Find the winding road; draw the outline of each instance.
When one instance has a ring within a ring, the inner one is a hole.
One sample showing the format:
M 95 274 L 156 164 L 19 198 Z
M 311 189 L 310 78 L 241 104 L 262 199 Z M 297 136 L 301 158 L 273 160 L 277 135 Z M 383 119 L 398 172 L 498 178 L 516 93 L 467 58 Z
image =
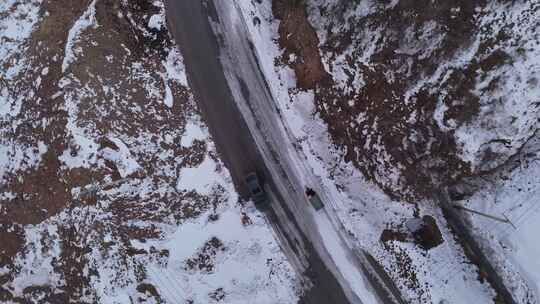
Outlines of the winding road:
M 308 203 L 304 193 L 305 185 L 318 188 L 319 193 L 324 192 L 306 169 L 298 165 L 302 161 L 300 157 L 291 152 L 291 142 L 261 68 L 242 15 L 237 9 L 233 0 L 222 1 L 206 0 L 166 0 L 166 10 L 169 29 L 181 48 L 188 76 L 189 83 L 223 160 L 230 171 L 237 189 L 246 198 L 247 190 L 242 178 L 248 173 L 254 171 L 264 178 L 271 201 L 270 207 L 265 210 L 269 223 L 273 227 L 285 253 L 299 274 L 311 281 L 312 286 L 300 303 L 405 303 L 397 288 L 382 268 L 368 253 L 352 246 L 334 214 L 329 211 L 316 214 Z M 476 262 L 487 272 L 490 283 L 506 303 L 516 303 L 500 277 L 461 221 L 460 216 L 443 204 L 449 223 L 465 242 L 474 249 Z
M 315 213 L 304 194 L 305 185 L 311 185 L 311 180 L 305 178 L 290 152 L 291 146 L 279 117 L 279 113 L 260 67 L 248 35 L 242 25 L 243 21 L 232 1 L 168 0 L 166 4 L 167 21 L 171 33 L 181 49 L 188 76 L 188 81 L 222 158 L 232 175 L 234 183 L 241 195 L 246 196 L 247 190 L 242 178 L 249 172 L 256 171 L 263 178 L 271 200 L 270 207 L 264 210 L 287 256 L 300 275 L 310 281 L 311 287 L 300 303 L 306 303 L 397 303 L 366 270 L 366 265 L 359 260 L 359 252 L 350 248 L 342 235 L 324 212 Z

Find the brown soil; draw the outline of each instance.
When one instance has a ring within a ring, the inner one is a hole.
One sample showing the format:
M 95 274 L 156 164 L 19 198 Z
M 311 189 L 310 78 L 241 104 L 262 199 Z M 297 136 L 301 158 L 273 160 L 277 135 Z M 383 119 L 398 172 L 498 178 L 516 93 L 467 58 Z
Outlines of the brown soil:
M 421 229 L 420 229 L 414 233 L 417 244 L 422 248 L 428 250 L 438 246 L 444 242 L 442 235 L 437 225 L 436 220 L 432 217 L 427 215 L 422 218 L 424 224 Z
M 285 63 L 290 63 L 295 72 L 297 79 L 297 86 L 302 89 L 313 89 L 322 82 L 329 80 L 330 76 L 325 70 L 320 57 L 319 48 L 319 40 L 314 30 L 309 22 L 308 23 L 305 7 L 294 3 L 296 1 L 282 0 L 277 0 L 272 3 L 273 14 L 276 18 L 281 20 L 279 27 L 279 44 L 285 49 L 281 60 Z M 296 57 L 293 62 L 288 62 L 291 55 Z
M 89 288 L 90 277 L 97 274 L 95 267 L 88 263 L 88 255 L 92 250 L 87 242 L 81 239 L 81 235 L 74 226 L 69 227 L 62 227 L 59 233 L 62 239 L 61 246 L 61 252 L 60 259 L 56 260 L 52 265 L 57 272 L 61 274 L 62 278 L 65 282 L 65 286 L 60 286 L 56 289 L 62 291 L 71 301 L 76 300 L 81 301 L 81 297 L 89 298 L 98 301 L 98 297 L 93 290 Z M 90 276 L 85 276 L 81 274 L 81 269 L 87 268 Z
M 200 251 L 200 253 L 196 256 L 185 261 L 185 270 L 197 270 L 206 273 L 212 273 L 215 267 L 215 258 L 218 253 L 226 250 L 224 244 L 218 238 L 214 237 L 207 241 Z
M 432 216 L 427 215 L 422 217 L 421 225 L 418 230 L 404 232 L 397 229 L 384 229 L 380 237 L 381 242 L 385 243 L 393 241 L 406 242 L 415 242 L 420 247 L 425 250 L 429 250 L 443 243 L 444 240 L 435 220 Z
M 36 224 L 63 209 L 68 201 L 69 195 L 66 183 L 61 172 L 58 158 L 63 152 L 67 146 L 65 129 L 66 121 L 66 114 L 62 109 L 64 102 L 63 97 L 51 98 L 55 93 L 61 90 L 57 84 L 62 76 L 60 60 L 53 60 L 53 57 L 62 58 L 69 29 L 86 7 L 88 1 L 81 1 L 67 4 L 56 1 L 44 1 L 43 9 L 50 13 L 32 34 L 27 55 L 33 63 L 34 69 L 23 75 L 14 86 L 18 88 L 19 93 L 29 90 L 36 90 L 35 98 L 41 102 L 28 102 L 24 103 L 18 118 L 27 121 L 19 126 L 12 136 L 29 145 L 33 146 L 39 139 L 47 145 L 48 150 L 38 168 L 11 176 L 7 183 L 7 187 L 18 196 L 14 202 L 4 205 L 5 211 L 0 214 L 0 219 L 23 224 Z M 46 61 L 50 72 L 45 76 L 40 75 L 41 68 Z M 35 82 L 38 77 L 42 77 L 41 85 L 35 89 L 31 84 Z M 42 120 L 48 121 L 46 126 L 32 122 Z
M 60 164 L 58 157 L 53 150 L 49 150 L 43 157 L 41 166 L 34 171 L 29 172 L 20 183 L 12 184 L 10 188 L 20 195 L 15 200 L 4 206 L 5 213 L 2 215 L 16 223 L 23 224 L 35 224 L 63 209 L 71 197 L 67 190 L 66 186 L 59 177 L 61 173 L 59 168 Z
M 385 229 L 381 234 L 380 239 L 382 242 L 395 241 L 399 241 L 404 242 L 408 240 L 409 236 L 407 233 L 397 231 L 389 229 Z
M 137 291 L 143 294 L 147 294 L 151 296 L 157 303 L 158 304 L 164 303 L 164 300 L 162 299 L 154 285 L 147 283 L 142 283 L 137 286 Z
M 50 97 L 60 90 L 57 83 L 61 77 L 61 61 L 52 58 L 62 58 L 69 28 L 82 12 L 88 1 L 62 3 L 58 1 L 44 1 L 41 7 L 49 13 L 38 25 L 25 48 L 25 54 L 32 69 L 26 71 L 6 85 L 12 89 L 14 95 L 27 97 L 19 114 L 15 119 L 23 122 L 10 132 L 8 127 L 0 123 L 6 137 L 25 147 L 33 147 L 37 150 L 37 142 L 41 141 L 47 146 L 47 150 L 37 168 L 16 172 L 8 172 L 5 184 L 0 186 L 0 190 L 8 190 L 17 196 L 14 200 L 0 202 L 0 237 L 5 245 L 0 252 L 0 264 L 12 267 L 13 258 L 18 254 L 24 253 L 25 236 L 20 224 L 37 224 L 62 210 L 69 203 L 70 195 L 58 158 L 67 147 L 65 134 L 66 114 L 62 109 L 64 101 L 61 97 L 55 98 Z M 44 299 L 50 303 L 62 303 L 65 297 L 52 290 Z M 10 291 L 2 288 L 0 295 L 2 301 L 12 300 L 22 303 L 28 303 L 27 299 L 14 299 Z M 29 296 L 42 294 L 48 289 L 44 287 L 30 287 L 24 290 Z M 48 75 L 41 75 L 41 69 L 46 66 L 50 69 Z M 40 86 L 34 86 L 39 77 L 41 81 Z
M 130 271 L 134 272 L 139 283 L 145 279 L 144 269 L 140 267 L 140 260 L 147 259 L 166 265 L 169 252 L 152 249 L 147 252 L 131 247 L 130 239 L 142 240 L 162 238 L 162 232 L 155 223 L 173 218 L 178 223 L 221 204 L 225 199 L 221 190 L 216 188 L 211 195 L 203 196 L 193 193 L 177 193 L 174 187 L 180 167 L 200 164 L 207 149 L 206 143 L 197 140 L 192 148 L 184 148 L 176 142 L 166 143 L 165 136 L 169 135 L 176 140 L 182 134 L 186 117 L 197 111 L 188 89 L 173 81 L 168 81 L 174 100 L 172 109 L 164 105 L 161 96 L 149 96 L 148 82 L 164 92 L 162 61 L 166 59 L 171 42 L 166 29 L 156 30 L 148 27 L 148 18 L 160 10 L 150 0 L 129 1 L 101 0 L 96 2 L 96 18 L 100 27 L 85 29 L 77 43 L 84 52 L 68 69 L 67 73 L 62 73 L 62 60 L 69 29 L 91 2 L 44 1 L 43 12 L 48 12 L 37 25 L 28 45 L 26 55 L 32 68 L 8 86 L 18 94 L 28 96 L 17 119 L 24 122 L 11 133 L 5 133 L 9 126 L 0 121 L 1 133 L 23 147 L 37 147 L 37 142 L 42 142 L 48 147 L 39 164 L 33 168 L 9 173 L 6 184 L 0 186 L 0 191 L 14 192 L 16 199 L 0 202 L 0 237 L 5 243 L 0 253 L 0 266 L 8 265 L 11 273 L 0 276 L 0 302 L 32 303 L 40 297 L 47 303 L 84 303 L 83 295 L 93 303 L 99 302 L 93 288 L 89 286 L 91 278 L 98 275 L 90 261 L 91 249 L 99 251 L 103 257 L 109 256 L 114 248 L 120 253 L 114 257 L 119 277 Z M 76 157 L 81 148 L 74 145 L 67 129 L 67 116 L 64 96 L 72 92 L 77 102 L 76 124 L 98 143 L 98 154 L 108 149 L 118 152 L 119 148 L 108 136 L 121 137 L 142 169 L 132 175 L 136 181 L 150 176 L 151 190 L 166 189 L 167 193 L 155 193 L 142 197 L 137 193 L 108 194 L 101 192 L 75 199 L 70 195 L 73 188 L 102 182 L 108 177 L 117 181 L 121 175 L 116 163 L 98 156 L 98 162 L 87 168 L 66 169 L 59 158 L 66 150 Z M 12 290 L 3 287 L 3 283 L 9 283 L 18 272 L 12 265 L 14 256 L 26 252 L 23 225 L 41 223 L 64 210 L 63 221 L 49 224 L 58 227 L 58 239 L 51 240 L 45 231 L 41 237 L 43 254 L 49 254 L 52 242 L 60 242 L 60 256 L 52 262 L 53 269 L 66 282 L 54 288 L 48 286 L 31 286 L 24 290 L 23 298 L 13 297 Z M 138 286 L 156 299 L 160 296 L 147 284 Z M 145 75 L 132 70 L 131 63 L 139 63 L 143 66 Z M 64 77 L 76 80 L 60 89 L 59 80 Z M 80 94 L 86 87 L 95 92 L 95 96 Z M 50 70 L 47 75 L 40 74 L 44 66 Z M 42 78 L 39 88 L 34 85 L 38 77 Z M 111 241 L 104 242 L 105 233 L 112 237 Z M 114 88 L 114 94 L 105 91 L 105 87 Z M 147 225 L 132 225 L 133 220 Z
M 432 117 L 440 94 L 422 88 L 408 105 L 403 101 L 404 92 L 422 76 L 432 74 L 439 64 L 451 57 L 464 45 L 468 45 L 477 29 L 473 16 L 475 7 L 484 6 L 484 1 L 462 1 L 446 5 L 434 4 L 428 1 L 415 2 L 401 1 L 392 9 L 382 9 L 364 17 L 350 17 L 348 30 L 341 30 L 344 12 L 355 8 L 356 2 L 346 2 L 334 7 L 320 7 L 319 12 L 331 22 L 326 33 L 328 39 L 320 45 L 317 35 L 308 20 L 303 2 L 273 0 L 273 11 L 276 18 L 280 19 L 278 42 L 284 50 L 282 64 L 288 64 L 294 69 L 300 89 L 314 89 L 317 112 L 327 124 L 334 144 L 342 150 L 345 161 L 351 162 L 394 199 L 416 200 L 420 197 L 428 197 L 442 185 L 452 184 L 464 177 L 472 174 L 470 166 L 457 156 L 458 150 L 452 132 L 443 132 Z M 448 80 L 441 89 L 449 93 L 444 95 L 443 101 L 448 107 L 443 120 L 463 124 L 473 119 L 479 109 L 479 101 L 472 91 L 479 70 L 494 68 L 509 60 L 507 55 L 500 52 L 490 52 L 490 45 L 482 45 L 476 60 L 461 68 L 450 70 Z M 438 29 L 443 37 L 440 45 L 429 58 L 416 59 L 397 51 L 403 38 L 403 30 L 412 27 L 420 36 L 423 24 L 433 20 L 442 26 Z M 345 92 L 335 86 L 331 76 L 325 71 L 321 61 L 320 51 L 330 58 L 329 65 L 330 73 L 333 69 L 332 62 L 336 57 L 352 47 L 352 52 L 346 57 L 349 66 L 348 85 L 352 90 Z M 365 66 L 360 62 L 364 49 L 357 42 L 374 30 L 380 30 L 385 40 L 371 42 L 378 47 L 373 56 L 369 58 L 370 66 Z M 388 172 L 399 167 L 400 179 L 396 182 L 388 178 Z M 358 89 L 353 87 L 355 75 L 362 75 L 365 85 Z M 461 7 L 458 14 L 451 13 L 452 7 Z M 393 80 L 386 76 L 387 71 L 394 71 Z M 288 61 L 290 53 L 296 55 L 296 61 Z M 403 72 L 407 62 L 411 62 L 411 66 Z M 356 117 L 364 117 L 361 122 Z
M 0 247 L 0 265 L 8 265 L 12 262 L 12 258 L 19 252 L 23 249 L 23 247 L 25 240 L 24 230 L 22 229 L 20 225 L 16 225 L 9 223 L 2 223 L 0 226 L 0 240 L 2 240 L 2 244 Z

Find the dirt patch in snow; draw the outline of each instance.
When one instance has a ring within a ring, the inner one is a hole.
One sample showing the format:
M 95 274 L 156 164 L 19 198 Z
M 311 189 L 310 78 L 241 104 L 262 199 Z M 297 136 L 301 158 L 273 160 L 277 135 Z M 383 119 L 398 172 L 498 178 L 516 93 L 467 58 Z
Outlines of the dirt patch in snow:
M 421 248 L 425 250 L 429 250 L 438 246 L 444 242 L 441 231 L 438 227 L 435 219 L 429 215 L 425 215 L 420 219 L 416 218 L 409 220 L 415 224 L 408 228 L 398 227 L 395 229 L 386 229 L 381 233 L 380 240 L 383 243 L 395 241 L 404 242 L 413 242 Z
M 209 297 L 216 302 L 220 302 L 221 301 L 225 298 L 226 294 L 223 288 L 217 288 L 217 289 L 209 294 Z
M 0 234 L 0 238 L 2 241 L 2 245 L 0 249 L 0 265 L 8 265 L 12 262 L 12 258 L 22 249 L 23 249 L 25 240 L 24 231 L 20 225 L 12 224 L 13 223 L 2 222 L 1 226 Z
M 142 283 L 137 286 L 137 291 L 144 295 L 146 297 L 138 299 L 143 303 L 147 301 L 149 297 L 153 298 L 157 303 L 158 304 L 164 303 L 164 301 L 157 290 L 154 285 L 147 283 Z
M 60 180 L 60 163 L 57 157 L 51 149 L 43 157 L 41 166 L 34 171 L 28 173 L 18 182 L 10 185 L 10 189 L 19 195 L 14 200 L 3 206 L 4 211 L 1 216 L 3 221 L 8 220 L 21 224 L 34 224 L 38 223 L 63 209 L 71 197 L 67 190 L 66 184 Z
M 288 64 L 294 69 L 297 79 L 297 86 L 302 89 L 314 89 L 318 84 L 329 80 L 330 76 L 325 70 L 320 57 L 319 48 L 319 40 L 315 31 L 312 27 L 307 18 L 305 6 L 299 1 L 275 0 L 272 4 L 272 8 L 274 16 L 281 21 L 279 25 L 279 43 L 284 49 L 281 61 Z
M 413 232 L 416 241 L 419 246 L 424 249 L 428 250 L 438 246 L 444 242 L 441 232 L 438 227 L 436 222 L 434 218 L 426 215 L 422 219 L 423 224 L 419 229 Z
M 381 234 L 380 239 L 382 242 L 395 241 L 400 241 L 404 242 L 408 240 L 409 234 L 408 234 L 404 232 L 397 231 L 390 229 L 385 229 Z
M 217 254 L 226 250 L 224 245 L 221 240 L 216 237 L 213 237 L 204 244 L 197 256 L 190 258 L 186 260 L 185 265 L 186 270 L 195 270 L 200 271 L 206 273 L 213 273 L 215 266 L 215 259 Z

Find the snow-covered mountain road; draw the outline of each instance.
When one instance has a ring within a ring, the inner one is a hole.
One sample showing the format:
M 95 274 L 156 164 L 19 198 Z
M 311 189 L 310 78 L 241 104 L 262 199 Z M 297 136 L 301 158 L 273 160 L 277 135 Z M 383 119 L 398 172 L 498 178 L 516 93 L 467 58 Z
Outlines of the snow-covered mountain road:
M 190 84 L 224 161 L 231 172 L 236 185 L 241 193 L 246 191 L 242 181 L 244 175 L 254 170 L 264 174 L 272 200 L 272 210 L 268 211 L 270 219 L 275 219 L 284 245 L 291 261 L 302 272 L 306 272 L 314 285 L 303 300 L 308 303 L 375 303 L 376 299 L 360 269 L 355 263 L 356 259 L 327 219 L 328 225 L 319 228 L 317 217 L 324 216 L 313 212 L 304 195 L 305 182 L 300 179 L 291 159 L 287 158 L 290 143 L 285 141 L 280 128 L 276 129 L 277 117 L 271 97 L 265 87 L 263 79 L 254 63 L 252 55 L 244 45 L 237 45 L 232 41 L 224 47 L 222 38 L 229 39 L 233 37 L 214 36 L 214 31 L 219 27 L 212 29 L 208 15 L 216 26 L 219 22 L 215 9 L 208 10 L 204 1 L 167 1 L 167 13 L 170 30 L 181 46 Z M 257 121 L 254 114 L 265 114 L 268 121 Z M 238 53 L 233 55 L 232 45 L 239 46 Z M 227 26 L 231 23 L 223 22 L 220 26 Z M 250 104 L 258 108 L 255 113 Z M 273 150 L 281 145 L 281 151 Z M 219 11 L 220 19 L 222 14 L 227 12 Z
M 358 221 L 357 226 L 351 225 L 350 210 L 357 210 L 358 202 L 371 196 L 359 186 L 357 195 L 350 197 L 335 189 L 333 184 L 323 180 L 325 176 L 315 172 L 324 161 L 320 164 L 310 160 L 319 159 L 320 154 L 310 155 L 312 151 L 320 151 L 317 145 L 303 145 L 304 138 L 309 138 L 312 128 L 326 128 L 310 121 L 302 126 L 302 116 L 310 111 L 302 107 L 305 96 L 310 102 L 309 92 L 302 97 L 294 84 L 300 77 L 279 70 L 280 62 L 305 62 L 313 53 L 299 57 L 295 52 L 280 54 L 285 48 L 278 38 L 299 41 L 302 37 L 294 37 L 297 20 L 293 20 L 291 28 L 284 32 L 281 26 L 285 21 L 275 22 L 274 3 L 231 1 L 208 1 L 190 5 L 201 11 L 198 27 L 203 23 L 211 46 L 216 49 L 212 59 L 219 71 L 208 69 L 205 63 L 198 68 L 199 73 L 219 74 L 227 91 L 225 95 L 221 93 L 213 100 L 199 101 L 215 108 L 225 106 L 235 110 L 231 119 L 241 121 L 239 130 L 221 128 L 229 125 L 220 117 L 213 121 L 208 119 L 210 124 L 215 123 L 220 131 L 213 133 L 225 142 L 231 134 L 241 134 L 248 148 L 243 150 L 239 144 L 222 150 L 233 171 L 239 171 L 235 177 L 237 186 L 242 189 L 242 178 L 246 170 L 258 169 L 266 177 L 270 192 L 276 197 L 272 200 L 273 212 L 271 218 L 275 218 L 281 225 L 275 228 L 289 246 L 289 258 L 297 265 L 303 265 L 305 249 L 312 247 L 339 283 L 350 302 L 402 302 L 400 291 L 404 293 L 405 300 L 410 301 L 409 286 L 401 286 L 398 292 L 393 282 L 401 282 L 395 272 L 390 280 L 385 272 L 392 273 L 394 264 L 402 264 L 388 259 L 385 252 L 380 251 L 375 260 L 371 255 L 379 249 L 379 232 L 396 219 L 375 216 L 375 207 L 368 203 L 367 217 L 380 218 L 380 224 L 369 238 L 369 218 Z M 440 223 L 447 223 L 452 230 L 443 233 L 447 242 L 444 249 L 453 250 L 445 253 L 451 258 L 459 256 L 455 264 L 471 262 L 487 275 L 490 286 L 478 286 L 480 297 L 490 298 L 490 287 L 508 303 L 515 303 L 496 269 L 490 272 L 492 262 L 468 233 L 468 228 L 460 224 L 462 215 L 453 212 L 441 214 L 439 200 L 435 199 L 434 209 L 427 213 L 435 213 Z M 445 279 L 434 281 L 427 275 L 424 283 L 429 291 L 426 299 L 432 296 L 442 301 L 454 297 Z M 315 189 L 327 206 L 325 211 L 316 214 L 307 203 L 304 191 L 306 186 Z M 246 162 L 235 165 L 249 149 L 254 163 Z M 201 29 L 190 29 L 196 24 L 184 21 L 183 32 L 195 32 Z M 426 259 L 418 258 L 418 267 L 426 273 L 424 267 Z M 439 268 L 444 258 L 426 268 Z M 476 271 L 474 267 L 458 267 L 464 272 Z M 193 43 L 193 38 L 199 40 L 201 36 L 192 36 L 191 41 L 185 37 L 183 42 Z M 215 106 L 215 100 L 222 100 L 226 94 L 227 101 Z M 194 12 L 185 8 L 175 16 Z M 204 51 L 196 53 L 201 59 L 208 56 Z M 319 37 L 325 37 L 325 28 L 321 27 Z M 413 247 L 408 253 L 414 255 L 419 252 Z M 198 89 L 208 88 L 209 83 L 205 82 Z M 349 205 L 340 203 L 354 197 Z M 291 113 L 290 108 L 296 108 L 300 113 Z M 457 283 L 466 291 L 469 286 Z M 378 262 L 385 264 L 385 268 L 379 268 Z M 349 107 L 353 107 L 355 103 L 348 100 Z M 422 299 L 424 293 L 419 291 L 417 295 Z M 281 15 L 281 19 L 288 13 L 286 9 Z M 318 50 L 316 41 L 312 49 Z M 431 283 L 440 284 L 434 288 Z M 386 205 L 380 210 L 387 211 Z M 274 49 L 273 42 L 279 45 Z M 459 243 L 454 239 L 457 234 Z

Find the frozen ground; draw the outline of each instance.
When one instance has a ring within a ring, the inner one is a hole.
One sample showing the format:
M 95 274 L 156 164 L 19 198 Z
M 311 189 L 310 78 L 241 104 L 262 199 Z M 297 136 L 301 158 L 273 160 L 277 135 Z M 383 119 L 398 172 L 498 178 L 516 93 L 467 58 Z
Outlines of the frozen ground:
M 4 241 L 0 253 L 0 302 L 5 303 L 259 303 L 296 303 L 301 293 L 295 273 L 287 261 L 263 216 L 248 202 L 240 201 L 227 170 L 221 162 L 188 88 L 182 60 L 165 27 L 162 1 L 120 1 L 113 4 L 100 0 L 83 3 L 63 1 L 5 1 L 0 4 L 0 61 L 5 68 L 0 72 L 0 237 Z
M 404 199 L 425 196 L 442 184 L 452 184 L 464 176 L 480 174 L 501 165 L 517 152 L 538 127 L 538 100 L 540 95 L 538 83 L 539 5 L 537 1 L 496 2 L 462 1 L 451 3 L 432 1 L 420 1 L 410 5 L 407 1 L 393 1 L 386 3 L 375 1 L 349 2 L 308 0 L 308 18 L 317 33 L 322 62 L 332 78 L 328 87 L 319 87 L 316 93 L 316 111 L 328 125 L 332 140 L 342 149 L 346 160 L 353 162 L 364 174 L 387 192 Z
M 479 57 L 488 41 L 493 38 L 494 33 L 504 33 L 507 38 L 487 47 L 503 57 L 503 63 L 494 67 L 482 66 L 482 71 L 477 72 L 476 85 L 472 90 L 479 98 L 480 107 L 478 115 L 469 123 L 457 126 L 456 135 L 462 150 L 461 157 L 472 164 L 474 171 L 482 171 L 496 168 L 518 152 L 521 148 L 538 130 L 540 93 L 539 77 L 540 67 L 540 48 L 538 47 L 540 26 L 540 3 L 533 1 L 510 5 L 491 3 L 482 9 L 478 8 L 476 18 L 480 19 L 480 33 L 467 52 Z M 447 127 L 454 129 L 452 119 L 444 118 L 439 123 L 442 128 Z M 440 103 L 438 109 L 445 106 Z M 440 115 L 445 116 L 443 109 Z
M 0 51 L 1 64 L 10 63 L 0 70 L 0 118 L 3 126 L 15 128 L 19 123 L 13 118 L 16 117 L 20 111 L 24 96 L 21 94 L 16 95 L 13 89 L 7 83 L 22 71 L 28 68 L 28 64 L 22 55 L 24 52 L 24 42 L 29 38 L 33 27 L 40 18 L 38 12 L 41 1 L 3 1 L 0 4 L 0 11 L 6 12 L 16 5 L 17 8 L 10 13 L 0 17 L 0 30 L 2 37 Z M 0 183 L 4 183 L 6 174 L 11 171 L 23 167 L 30 167 L 35 165 L 39 161 L 40 155 L 45 147 L 40 150 L 38 146 L 30 147 L 20 144 L 14 144 L 15 139 L 8 136 L 5 127 L 0 132 Z
M 539 298 L 540 282 L 540 266 L 538 257 L 540 253 L 540 249 L 538 241 L 538 225 L 540 218 L 540 210 L 538 199 L 540 195 L 540 167 L 538 151 L 538 138 L 534 137 L 525 147 L 522 151 L 519 158 L 515 158 L 498 172 L 487 176 L 481 181 L 471 181 L 479 190 L 467 199 L 460 201 L 465 207 L 492 215 L 504 220 L 509 220 L 509 223 L 494 220 L 475 214 L 467 214 L 472 226 L 478 237 L 483 240 L 484 244 L 497 264 L 500 272 L 505 274 L 507 284 L 513 288 L 515 293 L 524 299 L 529 298 L 531 302 Z
M 460 246 L 454 239 L 437 207 L 429 200 L 418 201 L 416 205 L 393 200 L 389 197 L 375 184 L 367 180 L 359 170 L 343 162 L 343 153 L 332 144 L 326 125 L 316 114 L 313 91 L 303 91 L 296 88 L 296 81 L 293 71 L 287 67 L 275 63 L 280 61 L 282 52 L 277 45 L 279 21 L 274 19 L 270 2 L 238 1 L 237 4 L 243 13 L 251 32 L 251 36 L 264 72 L 280 110 L 282 121 L 294 139 L 299 154 L 303 156 L 310 171 L 319 179 L 319 183 L 313 186 L 323 197 L 331 220 L 336 213 L 338 221 L 337 226 L 343 225 L 347 231 L 354 236 L 354 245 L 367 250 L 379 261 L 394 280 L 405 297 L 416 303 L 438 303 L 445 300 L 451 303 L 486 303 L 493 302 L 494 293 L 488 285 L 478 280 L 478 269 L 469 263 Z M 423 250 L 412 242 L 391 241 L 384 243 L 380 241 L 381 233 L 384 229 L 402 227 L 407 219 L 429 215 L 436 219 L 437 224 L 443 235 L 444 243 L 428 251 Z M 389 169 L 388 175 L 400 174 Z M 324 212 L 317 217 L 327 217 Z M 292 61 L 297 59 L 291 56 Z

